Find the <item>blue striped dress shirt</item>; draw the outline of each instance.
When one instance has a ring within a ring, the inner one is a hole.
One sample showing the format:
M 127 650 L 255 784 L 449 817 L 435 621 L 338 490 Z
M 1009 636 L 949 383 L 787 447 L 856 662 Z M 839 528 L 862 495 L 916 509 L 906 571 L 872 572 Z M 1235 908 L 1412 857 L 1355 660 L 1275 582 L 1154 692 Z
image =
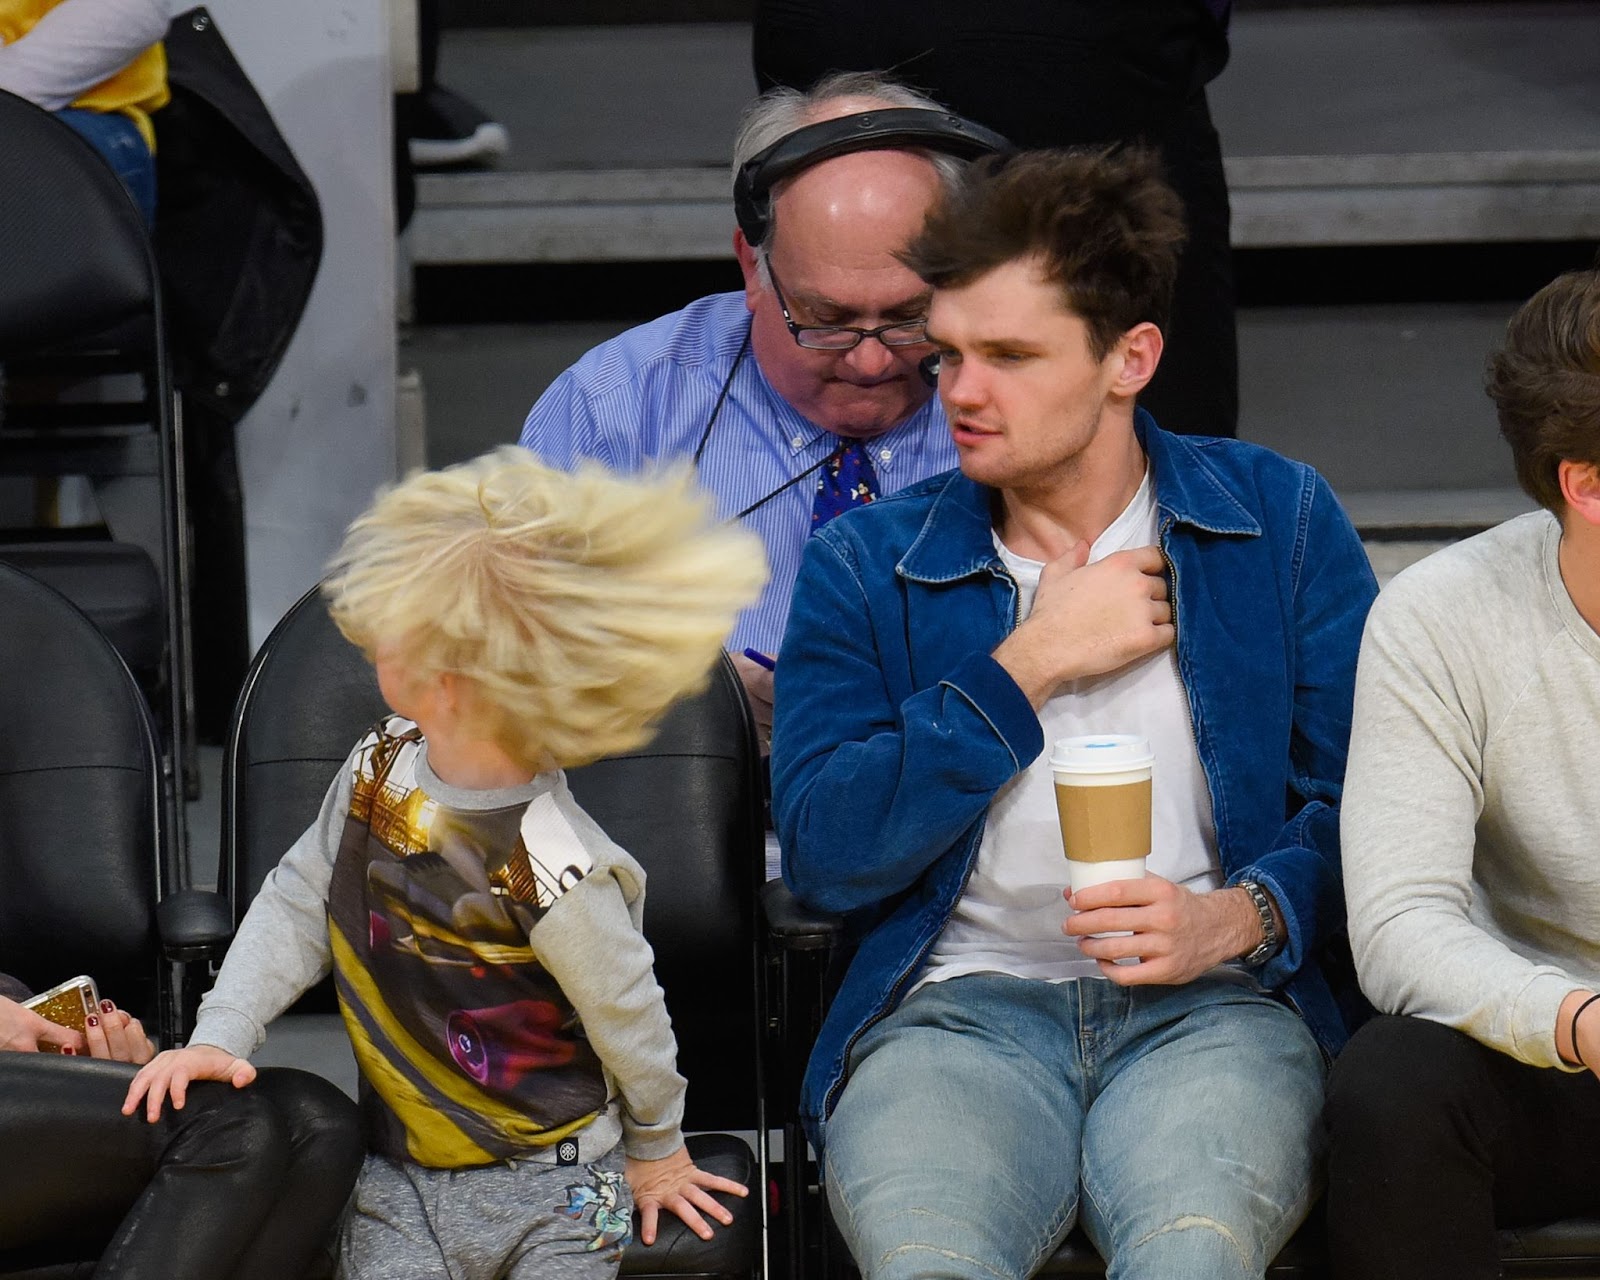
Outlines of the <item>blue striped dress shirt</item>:
M 553 465 L 569 470 L 584 459 L 595 459 L 626 473 L 656 461 L 691 460 L 749 328 L 749 316 L 742 292 L 712 295 L 595 347 L 553 382 L 531 409 L 519 441 Z M 748 351 L 734 377 L 700 460 L 697 475 L 728 519 L 826 457 L 839 441 L 779 398 Z M 742 614 L 727 644 L 734 653 L 746 647 L 777 654 L 804 545 L 809 536 L 816 480 L 809 475 L 762 504 L 743 519 L 766 545 L 771 579 L 759 600 Z M 884 495 L 956 465 L 956 453 L 936 396 L 908 419 L 870 442 L 871 459 Z

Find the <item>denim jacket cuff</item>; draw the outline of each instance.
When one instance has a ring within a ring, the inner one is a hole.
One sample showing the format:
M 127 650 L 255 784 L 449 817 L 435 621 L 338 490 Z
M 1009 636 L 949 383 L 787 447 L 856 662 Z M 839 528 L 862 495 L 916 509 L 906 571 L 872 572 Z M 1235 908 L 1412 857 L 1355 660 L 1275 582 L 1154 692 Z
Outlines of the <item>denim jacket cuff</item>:
M 1276 904 L 1283 921 L 1283 935 L 1279 950 L 1255 971 L 1255 977 L 1263 987 L 1275 990 L 1285 985 L 1301 968 L 1306 950 L 1306 943 L 1297 913 L 1281 881 L 1269 871 L 1259 866 L 1248 866 L 1228 878 L 1228 886 L 1232 887 L 1245 879 L 1258 883 L 1269 893 Z
M 984 719 L 1010 751 L 1019 771 L 1031 763 L 1043 749 L 1043 730 L 1031 703 L 1006 670 L 988 654 L 974 654 L 962 662 L 941 682 L 965 698 Z

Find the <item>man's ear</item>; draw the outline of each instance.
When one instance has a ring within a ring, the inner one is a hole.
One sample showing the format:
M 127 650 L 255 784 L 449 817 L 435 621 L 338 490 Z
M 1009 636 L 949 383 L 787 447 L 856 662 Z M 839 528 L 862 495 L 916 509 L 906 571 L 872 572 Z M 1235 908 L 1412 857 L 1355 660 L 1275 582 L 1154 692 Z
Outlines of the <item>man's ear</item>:
M 1114 354 L 1121 362 L 1110 390 L 1113 394 L 1132 398 L 1143 389 L 1154 375 L 1164 348 L 1164 340 L 1161 330 L 1153 323 L 1141 322 L 1124 333 L 1118 341 Z
M 756 250 L 749 244 L 742 229 L 736 228 L 733 235 L 733 243 L 736 257 L 743 275 L 747 309 L 754 312 L 762 295 L 767 291 Z
M 1593 463 L 1564 459 L 1558 465 L 1558 480 L 1567 510 L 1576 517 L 1593 526 L 1600 527 L 1600 467 Z

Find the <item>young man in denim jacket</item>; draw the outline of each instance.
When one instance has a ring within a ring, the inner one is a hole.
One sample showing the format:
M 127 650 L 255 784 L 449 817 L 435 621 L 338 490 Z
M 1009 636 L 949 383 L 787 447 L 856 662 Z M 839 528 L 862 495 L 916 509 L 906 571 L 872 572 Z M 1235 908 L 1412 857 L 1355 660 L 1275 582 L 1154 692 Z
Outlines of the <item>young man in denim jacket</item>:
M 810 1060 L 803 1101 L 837 1221 L 865 1277 L 1029 1276 L 1079 1221 L 1118 1277 L 1259 1277 L 1316 1195 L 1325 1060 L 1347 1037 L 1345 1014 L 1321 964 L 1344 930 L 1337 827 L 1358 640 L 1376 586 L 1359 541 L 1325 482 L 1310 469 L 1247 443 L 1170 436 L 1134 405 L 1157 364 L 1182 225 L 1175 200 L 1147 155 L 1031 153 L 981 164 L 931 217 L 906 259 L 935 289 L 928 326 L 960 468 L 834 521 L 807 548 L 780 661 L 773 759 L 775 813 L 789 886 L 811 906 L 850 914 L 860 942 Z M 1152 874 L 1067 894 L 1046 744 L 1059 737 L 1108 731 L 1145 735 L 1155 748 Z

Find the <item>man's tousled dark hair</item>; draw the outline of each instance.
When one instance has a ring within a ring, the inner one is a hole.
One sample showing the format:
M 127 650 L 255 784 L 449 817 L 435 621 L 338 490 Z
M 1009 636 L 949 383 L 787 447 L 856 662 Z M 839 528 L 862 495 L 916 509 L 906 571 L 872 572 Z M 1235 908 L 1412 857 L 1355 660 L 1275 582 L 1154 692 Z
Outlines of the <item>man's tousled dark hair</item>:
M 1564 460 L 1600 465 L 1600 267 L 1566 273 L 1544 287 L 1519 309 L 1510 321 L 1504 346 L 1489 359 L 1485 389 L 1497 407 L 1501 433 L 1510 446 L 1519 483 L 1536 502 L 1557 514 L 1565 507 L 1559 483 L 1559 464 Z
M 1125 331 L 1144 321 L 1164 328 L 1169 314 L 1179 253 L 1185 237 L 1181 201 L 1163 179 L 1158 157 L 1134 146 L 1093 150 L 1019 152 L 975 162 L 933 210 L 901 260 L 934 288 L 960 287 L 1011 261 L 1030 257 L 1039 261 L 1046 279 L 1061 286 L 1068 308 L 1086 323 L 1094 357 L 1102 360 Z

